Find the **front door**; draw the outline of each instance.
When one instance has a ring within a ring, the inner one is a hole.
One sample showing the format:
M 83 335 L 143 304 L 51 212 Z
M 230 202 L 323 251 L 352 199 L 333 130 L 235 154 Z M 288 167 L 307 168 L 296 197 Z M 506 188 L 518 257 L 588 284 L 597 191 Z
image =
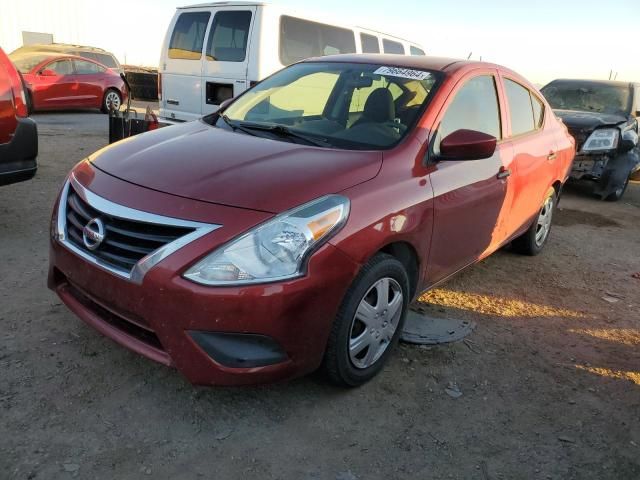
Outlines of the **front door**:
M 203 78 L 201 95 L 203 115 L 211 113 L 218 109 L 219 104 L 225 100 L 237 96 L 249 87 L 247 75 L 250 42 L 252 37 L 251 32 L 255 21 L 256 7 L 245 6 L 216 9 L 207 38 L 203 66 Z
M 37 109 L 49 109 L 64 108 L 73 106 L 77 95 L 77 87 L 73 73 L 73 66 L 71 60 L 65 59 L 51 62 L 39 70 L 34 79 L 34 83 L 32 88 L 34 107 Z
M 510 172 L 512 155 L 512 145 L 502 141 L 502 115 L 497 86 L 496 72 L 489 71 L 482 73 L 475 73 L 459 82 L 436 122 L 437 130 L 432 138 L 432 153 L 437 157 L 440 141 L 451 133 L 461 129 L 478 131 L 492 135 L 499 140 L 493 156 L 487 159 L 467 161 L 441 161 L 435 164 L 430 176 L 434 192 L 434 225 L 432 243 L 427 270 L 427 279 L 430 284 L 434 284 L 495 250 L 505 238 L 505 226 L 511 201 L 512 193 Z

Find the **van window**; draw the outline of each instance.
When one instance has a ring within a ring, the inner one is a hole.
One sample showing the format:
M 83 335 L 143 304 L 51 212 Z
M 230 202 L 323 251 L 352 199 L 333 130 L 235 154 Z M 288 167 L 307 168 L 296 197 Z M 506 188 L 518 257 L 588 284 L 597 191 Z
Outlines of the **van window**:
M 118 68 L 118 66 L 115 60 L 111 55 L 103 54 L 96 53 L 95 55 L 98 62 L 104 65 L 109 68 Z
M 284 15 L 281 19 L 280 44 L 280 60 L 285 66 L 310 57 L 356 52 L 355 36 L 352 30 L 337 27 L 304 20 Z
M 201 57 L 205 33 L 210 17 L 210 12 L 181 13 L 174 27 L 169 45 L 168 57 L 174 59 L 199 60 Z
M 104 68 L 92 62 L 74 59 L 75 73 L 81 75 L 95 74 L 103 72 Z
M 380 53 L 379 43 L 378 38 L 372 35 L 361 33 L 360 35 L 361 39 L 362 49 L 362 53 Z
M 211 30 L 208 38 L 207 53 L 207 60 L 214 61 L 243 62 L 246 56 L 247 45 L 252 15 L 250 11 L 223 11 L 215 14 Z
M 529 132 L 536 129 L 532 104 L 530 93 L 528 89 L 513 81 L 505 78 L 505 88 L 510 110 L 512 135 L 517 135 Z
M 404 47 L 401 43 L 393 41 L 387 39 L 383 39 L 383 46 L 385 54 L 399 54 L 404 55 L 405 51 Z
M 419 48 L 414 46 L 410 46 L 410 54 L 413 56 L 426 56 L 425 51 Z

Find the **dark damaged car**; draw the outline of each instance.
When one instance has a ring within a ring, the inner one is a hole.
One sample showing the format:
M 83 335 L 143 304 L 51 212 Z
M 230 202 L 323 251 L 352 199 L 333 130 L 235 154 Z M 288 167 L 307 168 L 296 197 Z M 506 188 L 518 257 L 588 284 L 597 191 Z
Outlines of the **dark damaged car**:
M 576 154 L 571 173 L 571 179 L 590 181 L 594 183 L 594 193 L 607 200 L 616 201 L 621 199 L 628 185 L 631 176 L 640 169 L 640 150 L 638 142 L 640 132 L 638 122 L 640 115 L 640 83 L 582 80 L 554 80 L 541 90 L 556 114 L 565 124 L 576 141 Z

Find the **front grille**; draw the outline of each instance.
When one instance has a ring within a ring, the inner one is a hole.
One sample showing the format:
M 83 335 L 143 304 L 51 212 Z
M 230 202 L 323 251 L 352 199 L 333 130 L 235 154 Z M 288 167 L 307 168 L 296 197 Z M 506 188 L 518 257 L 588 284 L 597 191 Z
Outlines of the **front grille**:
M 136 263 L 151 253 L 183 236 L 193 232 L 194 228 L 154 224 L 121 218 L 97 210 L 81 198 L 71 185 L 67 194 L 66 214 L 66 229 L 68 241 L 87 254 L 98 259 L 112 268 L 129 274 L 132 270 Z M 104 225 L 104 238 L 97 248 L 90 250 L 85 244 L 83 237 L 83 230 L 90 220 L 99 218 Z
M 590 131 L 588 129 L 568 128 L 569 133 L 574 137 L 576 145 L 576 151 L 580 151 L 587 139 Z

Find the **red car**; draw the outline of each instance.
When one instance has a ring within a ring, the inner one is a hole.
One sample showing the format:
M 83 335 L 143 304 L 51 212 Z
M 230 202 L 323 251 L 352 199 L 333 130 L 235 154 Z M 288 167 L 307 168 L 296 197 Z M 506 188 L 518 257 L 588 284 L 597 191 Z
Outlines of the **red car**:
M 225 385 L 269 382 L 305 374 L 322 366 L 332 381 L 349 387 L 362 384 L 380 371 L 397 341 L 410 302 L 422 292 L 511 242 L 516 250 L 533 256 L 541 251 L 549 236 L 553 213 L 574 157 L 574 142 L 537 90 L 518 74 L 493 64 L 446 59 L 384 55 L 345 55 L 304 61 L 280 71 L 203 119 L 150 132 L 98 151 L 73 168 L 55 206 L 52 221 L 49 285 L 80 318 L 120 344 L 158 362 L 177 367 L 192 383 Z
M 17 70 L 1 48 L 0 50 L 0 185 L 5 185 L 30 179 L 35 175 L 37 168 L 36 158 L 38 153 L 38 143 L 37 128 L 35 122 L 28 117 L 27 102 L 23 82 Z
M 119 74 L 99 63 L 83 57 L 68 55 L 53 55 L 45 53 L 28 53 L 26 54 L 12 54 L 11 59 L 22 74 L 27 84 L 29 100 L 33 110 L 53 110 L 89 108 L 94 109 L 100 109 L 106 114 L 111 107 L 118 109 L 126 99 L 127 95 L 124 81 Z

